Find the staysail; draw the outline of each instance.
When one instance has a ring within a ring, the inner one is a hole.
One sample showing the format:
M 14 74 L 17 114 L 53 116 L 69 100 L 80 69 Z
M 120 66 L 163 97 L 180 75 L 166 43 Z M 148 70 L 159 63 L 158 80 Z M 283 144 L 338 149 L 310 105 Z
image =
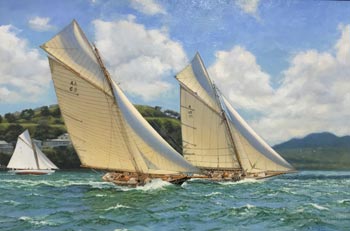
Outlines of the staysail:
M 278 172 L 287 172 L 294 168 L 269 146 L 262 138 L 257 135 L 239 115 L 222 95 L 211 81 L 202 61 L 198 53 L 187 67 L 176 76 L 177 79 L 180 83 L 182 132 L 184 156 L 194 165 L 201 168 L 222 170 L 231 169 L 240 169 L 245 172 L 250 173 L 254 173 L 271 171 Z
M 49 55 L 50 68 L 60 108 L 73 144 L 83 165 L 87 167 L 123 171 L 162 174 L 196 172 L 197 170 L 159 136 L 127 99 L 120 88 L 111 78 L 103 65 L 98 53 L 93 49 L 75 20 L 49 41 L 41 46 Z
M 58 167 L 49 160 L 33 142 L 29 134 L 28 130 L 26 130 L 18 137 L 16 146 L 13 154 L 8 164 L 7 168 L 14 169 L 58 169 Z

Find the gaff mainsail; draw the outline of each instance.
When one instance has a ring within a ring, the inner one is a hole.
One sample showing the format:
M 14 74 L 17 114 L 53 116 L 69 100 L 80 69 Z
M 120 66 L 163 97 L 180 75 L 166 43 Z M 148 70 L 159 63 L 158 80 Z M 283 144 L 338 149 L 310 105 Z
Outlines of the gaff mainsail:
M 199 171 L 188 162 L 167 143 L 153 129 L 128 100 L 118 85 L 111 79 L 102 62 L 96 49 L 91 46 L 86 37 L 75 20 L 50 40 L 41 46 L 49 55 L 49 63 L 56 93 L 62 114 L 73 144 L 81 161 L 83 166 L 94 168 L 150 174 L 164 174 L 191 173 Z
M 202 169 L 211 170 L 240 170 L 245 173 L 278 172 L 288 172 L 294 168 L 277 153 L 260 137 L 256 134 L 253 130 L 239 115 L 222 95 L 217 88 L 212 82 L 198 53 L 191 62 L 175 77 L 180 82 L 182 135 L 183 143 L 183 152 L 186 159 L 194 165 Z

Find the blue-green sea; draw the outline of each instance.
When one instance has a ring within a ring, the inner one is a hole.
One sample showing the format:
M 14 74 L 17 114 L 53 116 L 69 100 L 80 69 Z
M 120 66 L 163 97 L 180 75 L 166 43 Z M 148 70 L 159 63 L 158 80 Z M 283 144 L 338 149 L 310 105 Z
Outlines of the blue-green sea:
M 13 175 L 6 172 L 0 172 L 0 230 L 137 230 L 350 230 L 350 172 L 324 171 L 305 171 L 290 175 L 281 176 L 262 181 L 243 181 L 235 183 L 210 183 L 196 180 L 187 182 L 181 186 L 175 186 L 161 181 L 157 181 L 143 187 L 132 189 L 119 187 L 101 180 L 102 173 L 90 171 L 59 171 L 51 175 L 45 176 L 25 176 Z

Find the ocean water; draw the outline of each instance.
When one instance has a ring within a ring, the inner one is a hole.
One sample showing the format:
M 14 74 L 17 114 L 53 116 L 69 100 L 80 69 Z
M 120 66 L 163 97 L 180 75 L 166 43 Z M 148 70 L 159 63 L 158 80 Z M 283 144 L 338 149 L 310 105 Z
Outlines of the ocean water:
M 137 230 L 350 230 L 350 172 L 322 171 L 305 171 L 290 175 L 281 176 L 261 181 L 243 181 L 235 183 L 211 183 L 196 180 L 187 182 L 181 186 L 175 186 L 161 181 L 157 181 L 143 187 L 132 189 L 119 187 L 101 180 L 102 173 L 98 173 L 90 171 L 60 171 L 48 176 L 24 176 L 12 175 L 6 172 L 0 172 L 0 230 Z

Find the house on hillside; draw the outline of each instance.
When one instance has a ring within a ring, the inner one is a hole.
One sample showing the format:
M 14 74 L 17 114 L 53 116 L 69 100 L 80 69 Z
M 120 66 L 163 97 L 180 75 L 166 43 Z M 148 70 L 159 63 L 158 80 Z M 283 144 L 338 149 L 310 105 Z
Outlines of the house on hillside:
M 68 133 L 65 133 L 59 136 L 55 139 L 49 139 L 43 142 L 43 147 L 48 147 L 52 148 L 54 147 L 69 146 L 71 145 L 71 141 Z
M 13 152 L 14 147 L 13 146 L 11 143 L 7 143 L 6 141 L 2 140 L 0 140 L 0 153 L 8 154 L 12 154 Z

